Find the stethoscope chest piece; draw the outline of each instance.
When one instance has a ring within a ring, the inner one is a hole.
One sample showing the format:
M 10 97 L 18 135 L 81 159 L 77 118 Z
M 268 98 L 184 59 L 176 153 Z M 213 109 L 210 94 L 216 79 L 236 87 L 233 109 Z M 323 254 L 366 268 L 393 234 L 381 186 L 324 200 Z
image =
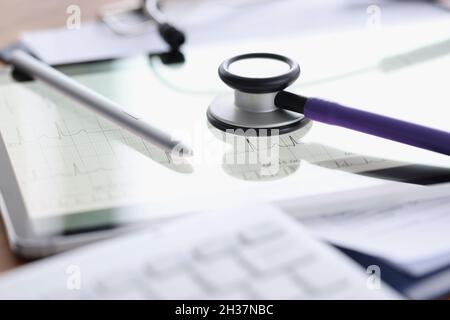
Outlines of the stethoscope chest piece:
M 279 55 L 267 53 L 255 53 L 236 56 L 223 62 L 219 68 L 219 76 L 226 84 L 235 90 L 234 94 L 227 94 L 216 98 L 208 108 L 207 117 L 211 125 L 225 132 L 240 135 L 255 135 L 259 136 L 285 134 L 306 126 L 311 120 L 337 126 L 444 154 L 450 155 L 450 132 L 423 126 L 416 124 L 353 108 L 330 101 L 318 98 L 311 98 L 288 92 L 284 90 L 299 77 L 300 73 L 299 65 L 289 58 Z
M 276 94 L 287 87 L 298 78 L 300 71 L 298 64 L 286 57 L 274 54 L 264 53 L 253 53 L 234 57 L 223 62 L 219 68 L 219 76 L 227 85 L 233 88 L 234 92 L 217 96 L 210 105 L 207 112 L 208 121 L 215 127 L 220 130 L 231 133 L 251 135 L 284 134 L 297 130 L 310 123 L 302 114 L 293 112 L 276 107 L 274 103 Z M 266 70 L 268 62 L 276 63 L 272 71 L 274 75 L 268 76 L 257 74 L 261 68 L 257 65 L 251 66 L 256 62 Z M 233 66 L 242 64 L 243 68 L 237 68 Z

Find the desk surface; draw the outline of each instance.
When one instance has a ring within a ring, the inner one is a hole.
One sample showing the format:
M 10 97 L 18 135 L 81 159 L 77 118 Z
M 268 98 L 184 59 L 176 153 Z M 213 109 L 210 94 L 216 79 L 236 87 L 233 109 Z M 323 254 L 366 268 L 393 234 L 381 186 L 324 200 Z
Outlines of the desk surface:
M 67 20 L 66 8 L 70 5 L 74 4 L 80 6 L 81 10 L 81 21 L 87 21 L 93 19 L 99 5 L 116 1 L 112 0 L 43 0 L 39 1 L 29 0 L 2 0 L 2 10 L 0 10 L 0 29 L 8 32 L 0 32 L 0 47 L 13 43 L 18 37 L 21 32 L 46 28 L 63 26 Z M 9 249 L 6 238 L 6 234 L 3 222 L 0 220 L 0 272 L 11 269 L 23 263 L 13 255 Z

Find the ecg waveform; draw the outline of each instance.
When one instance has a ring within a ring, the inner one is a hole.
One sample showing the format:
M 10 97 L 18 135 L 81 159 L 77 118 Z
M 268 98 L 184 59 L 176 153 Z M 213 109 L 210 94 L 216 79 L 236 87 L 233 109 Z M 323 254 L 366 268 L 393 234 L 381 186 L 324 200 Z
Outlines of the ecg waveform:
M 190 172 L 192 167 L 176 164 L 169 154 L 145 142 L 140 138 L 89 111 L 82 108 L 42 87 L 31 87 L 24 85 L 9 85 L 0 89 L 0 129 L 6 145 L 27 204 L 37 212 L 58 214 L 69 212 L 122 205 L 142 201 L 149 198 L 149 193 L 153 192 L 170 194 L 172 185 L 180 182 L 183 175 L 175 175 L 181 172 Z M 243 147 L 233 148 L 224 153 L 222 165 L 218 163 L 211 170 L 197 165 L 194 175 L 199 179 L 208 179 L 212 175 L 220 177 L 225 173 L 232 177 L 247 181 L 258 181 L 276 179 L 292 175 L 298 170 L 303 161 L 325 168 L 356 172 L 392 165 L 386 160 L 362 156 L 318 144 L 301 142 L 301 134 L 297 133 L 281 136 L 275 143 L 264 145 L 254 139 L 248 138 Z M 278 158 L 266 161 L 231 163 L 225 161 L 228 157 L 259 158 L 259 154 L 275 148 L 279 151 Z M 159 174 L 162 180 L 170 176 L 171 182 L 164 186 L 166 191 L 161 191 L 161 182 L 154 177 Z M 174 175 L 151 166 L 160 165 L 173 169 Z M 174 188 L 182 189 L 181 185 Z M 216 139 L 217 143 L 224 144 Z
M 390 167 L 401 166 L 402 163 L 380 158 L 361 155 L 317 143 L 306 143 L 301 141 L 302 136 L 311 128 L 303 128 L 303 132 L 283 135 L 276 139 L 276 142 L 271 141 L 271 138 L 263 138 L 268 139 L 268 143 L 258 143 L 258 138 L 245 138 L 245 145 L 240 145 L 229 152 L 228 159 L 241 159 L 240 163 L 224 163 L 223 168 L 229 174 L 243 180 L 270 180 L 282 178 L 292 174 L 297 171 L 303 161 L 320 167 L 354 173 L 359 173 L 367 171 Z M 271 150 L 275 149 L 276 157 L 267 159 L 267 154 L 274 151 Z M 263 159 L 260 161 L 254 161 L 254 159 Z M 273 161 L 277 162 L 274 167 Z
M 0 113 L 0 129 L 14 167 L 18 181 L 26 199 L 27 204 L 37 210 L 57 212 L 74 211 L 81 208 L 104 207 L 125 200 L 129 201 L 148 196 L 145 192 L 139 172 L 133 169 L 134 162 L 136 168 L 149 158 L 161 165 L 168 167 L 175 166 L 169 154 L 147 143 L 140 138 L 128 132 L 84 109 L 75 106 L 69 101 L 56 96 L 42 88 L 35 87 L 30 90 L 24 86 L 12 85 L 1 88 Z

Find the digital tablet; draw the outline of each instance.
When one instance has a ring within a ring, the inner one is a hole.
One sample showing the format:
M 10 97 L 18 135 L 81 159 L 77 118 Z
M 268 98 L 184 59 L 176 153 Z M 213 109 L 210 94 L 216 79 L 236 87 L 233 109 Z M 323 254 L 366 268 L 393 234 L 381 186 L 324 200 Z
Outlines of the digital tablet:
M 47 255 L 145 225 L 158 223 L 187 214 L 240 202 L 277 201 L 284 199 L 347 190 L 351 190 L 395 181 L 425 185 L 450 181 L 447 157 L 339 128 L 313 123 L 293 133 L 264 139 L 252 137 L 230 137 L 208 125 L 205 111 L 215 95 L 229 90 L 217 77 L 217 68 L 221 61 L 246 49 L 242 47 L 194 48 L 186 50 L 183 55 L 144 55 L 127 59 L 58 67 L 65 73 L 122 105 L 126 111 L 178 136 L 191 145 L 195 154 L 190 158 L 176 158 L 90 111 L 41 83 L 33 81 L 18 82 L 12 79 L 10 70 L 5 69 L 0 76 L 0 169 L 1 211 L 4 218 L 11 246 L 18 255 L 31 258 Z M 309 86 L 295 85 L 291 90 L 303 90 L 311 94 L 321 91 L 325 96 L 371 106 L 370 90 L 364 83 L 381 83 L 385 76 L 371 73 L 341 81 L 313 83 L 322 76 L 339 71 L 332 59 L 324 63 L 330 66 L 325 72 L 324 64 L 313 57 L 314 47 L 303 48 L 284 45 L 290 50 L 277 51 L 307 64 L 304 77 Z M 389 105 L 383 104 L 378 111 L 390 114 Z M 406 110 L 411 116 L 419 106 L 409 105 Z M 418 86 L 410 74 L 406 74 L 412 87 Z M 379 90 L 389 92 L 389 87 L 380 86 Z M 273 51 L 273 44 L 264 48 Z M 311 55 L 299 54 L 303 50 Z M 316 66 L 318 72 L 310 73 Z

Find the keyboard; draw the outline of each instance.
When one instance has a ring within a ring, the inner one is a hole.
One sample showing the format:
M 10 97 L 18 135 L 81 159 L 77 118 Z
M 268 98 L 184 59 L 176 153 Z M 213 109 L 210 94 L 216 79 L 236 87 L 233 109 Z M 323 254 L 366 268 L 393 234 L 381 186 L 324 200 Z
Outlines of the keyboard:
M 198 214 L 173 221 L 151 230 L 144 230 L 81 248 L 25 266 L 0 277 L 0 298 L 41 299 L 235 299 L 389 299 L 400 297 L 383 283 L 378 289 L 368 284 L 372 276 L 333 248 L 316 240 L 298 223 L 274 207 L 267 206 L 248 208 L 234 208 L 219 212 Z

